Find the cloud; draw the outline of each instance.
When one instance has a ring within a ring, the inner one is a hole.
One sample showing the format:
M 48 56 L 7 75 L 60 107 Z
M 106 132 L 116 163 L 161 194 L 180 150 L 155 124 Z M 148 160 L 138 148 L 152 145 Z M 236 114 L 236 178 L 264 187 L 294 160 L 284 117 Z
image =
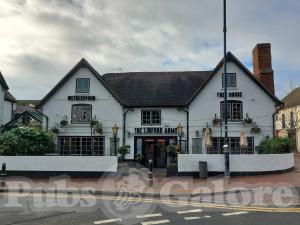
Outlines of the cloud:
M 84 57 L 102 74 L 108 72 L 114 72 L 120 67 L 125 71 L 205 70 L 213 68 L 222 57 L 222 5 L 220 0 L 188 0 L 183 2 L 179 0 L 129 0 L 125 1 L 113 0 L 70 0 L 66 1 L 54 0 L 12 0 L 10 1 L 0 1 L 0 33 L 1 37 L 0 48 L 0 69 L 6 78 L 13 94 L 18 98 L 42 98 L 77 61 Z M 282 81 L 289 77 L 295 84 L 300 85 L 298 76 L 299 70 L 298 66 L 300 45 L 297 45 L 300 33 L 297 27 L 300 21 L 300 2 L 295 0 L 282 1 L 278 0 L 232 0 L 227 2 L 228 8 L 228 48 L 251 69 L 251 52 L 256 43 L 263 42 L 272 42 L 273 68 L 275 72 L 277 93 L 281 97 L 289 91 L 289 84 Z M 36 80 L 33 88 L 31 80 Z

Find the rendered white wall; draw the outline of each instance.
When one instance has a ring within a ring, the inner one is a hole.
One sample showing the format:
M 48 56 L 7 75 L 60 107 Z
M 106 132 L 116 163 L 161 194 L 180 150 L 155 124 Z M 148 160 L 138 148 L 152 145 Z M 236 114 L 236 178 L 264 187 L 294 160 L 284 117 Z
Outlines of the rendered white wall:
M 100 136 L 105 136 L 105 145 L 106 151 L 109 151 L 110 145 L 110 139 L 112 136 L 112 127 L 115 123 L 120 127 L 118 135 L 122 144 L 123 108 L 119 103 L 90 71 L 86 68 L 81 68 L 48 100 L 42 108 L 45 115 L 49 117 L 49 130 L 53 127 L 55 123 L 59 123 L 62 119 L 64 115 L 67 115 L 69 122 L 68 128 L 61 128 L 60 131 L 59 136 L 90 136 L 91 132 L 89 124 L 71 124 L 71 110 L 73 104 L 92 104 L 92 116 L 96 115 L 97 119 L 102 122 L 103 128 L 103 134 Z M 90 93 L 86 94 L 76 94 L 76 78 L 90 78 Z M 96 101 L 69 101 L 67 97 L 73 95 L 87 95 L 96 96 Z
M 294 153 L 288 153 L 286 154 L 266 154 L 244 155 L 230 155 L 230 172 L 262 172 L 284 170 L 289 169 L 294 167 Z M 208 165 L 208 172 L 224 172 L 224 155 L 220 154 L 178 154 L 178 172 L 199 172 L 199 161 L 207 161 Z
M 12 106 L 13 108 L 15 107 L 15 103 L 9 102 L 11 101 L 4 101 L 3 110 L 3 124 L 5 124 L 9 122 L 10 120 L 11 122 L 12 116 Z M 12 105 L 13 104 L 13 107 Z
M 77 171 L 86 172 L 116 172 L 118 163 L 116 156 L 0 156 L 0 166 L 2 163 L 6 163 L 7 169 L 9 171 L 69 171 L 79 172 Z
M 129 111 L 126 116 L 126 135 L 125 139 L 126 141 L 126 145 L 130 145 L 130 154 L 128 154 L 126 158 L 131 159 L 135 158 L 134 157 L 134 142 L 135 136 L 172 136 L 177 138 L 179 136 L 175 134 L 134 134 L 135 131 L 134 128 L 151 127 L 153 127 L 151 126 L 142 126 L 141 121 L 141 110 L 146 109 L 154 109 L 150 107 L 148 108 L 136 108 L 132 111 Z M 183 127 L 184 137 L 183 135 L 182 140 L 186 140 L 186 121 L 187 119 L 186 112 L 182 110 L 178 110 L 177 108 L 160 108 L 161 110 L 161 124 L 160 126 L 152 126 L 154 127 L 167 127 L 172 128 L 177 127 L 180 122 Z M 128 137 L 128 132 L 132 133 L 131 137 Z
M 273 137 L 273 122 L 272 115 L 275 111 L 275 102 L 253 81 L 240 69 L 233 62 L 228 62 L 228 73 L 236 73 L 237 81 L 237 88 L 229 88 L 228 91 L 243 92 L 243 97 L 229 97 L 228 100 L 238 100 L 243 102 L 243 117 L 245 118 L 247 112 L 261 130 L 261 134 L 251 134 L 250 132 L 251 128 L 246 128 L 245 130 L 247 137 L 254 137 L 254 143 L 256 147 L 266 136 Z M 222 66 L 215 75 L 193 101 L 189 107 L 190 115 L 190 122 L 191 126 L 190 131 L 190 149 L 191 151 L 192 139 L 195 135 L 196 130 L 200 131 L 200 137 L 202 137 L 202 129 L 207 126 L 207 121 L 210 128 L 212 128 L 212 136 L 219 137 L 221 136 L 221 131 L 220 127 L 212 127 L 212 121 L 216 112 L 218 118 L 220 118 L 220 103 L 224 99 L 217 96 L 217 92 L 223 92 L 222 85 L 222 78 L 223 68 Z M 242 127 L 242 122 L 229 122 L 228 129 L 228 133 L 229 137 L 239 137 Z M 222 135 L 224 138 L 224 125 Z M 204 147 L 204 141 L 203 143 L 203 149 Z

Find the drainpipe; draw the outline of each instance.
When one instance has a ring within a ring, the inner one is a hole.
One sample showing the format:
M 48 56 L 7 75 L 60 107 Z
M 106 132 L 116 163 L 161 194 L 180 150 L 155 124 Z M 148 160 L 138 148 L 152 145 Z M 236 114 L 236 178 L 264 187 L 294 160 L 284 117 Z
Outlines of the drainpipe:
M 127 109 L 123 114 L 123 141 L 122 139 L 123 147 L 125 145 L 125 141 L 126 131 L 126 114 L 132 109 Z
M 186 141 L 187 142 L 186 145 L 188 155 L 190 153 L 189 150 L 189 110 L 187 109 L 182 108 L 180 109 L 186 112 L 187 123 L 186 121 L 187 132 Z
M 276 114 L 284 107 L 284 103 L 279 104 L 281 105 L 274 105 L 277 106 L 281 106 L 272 114 L 273 128 L 273 137 L 277 136 L 276 135 L 275 126 L 275 114 Z

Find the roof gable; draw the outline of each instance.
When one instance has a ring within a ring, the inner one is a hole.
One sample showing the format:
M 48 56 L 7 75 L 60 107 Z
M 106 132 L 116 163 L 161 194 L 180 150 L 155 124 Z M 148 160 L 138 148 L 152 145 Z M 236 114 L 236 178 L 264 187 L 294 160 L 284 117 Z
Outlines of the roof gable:
M 8 90 L 9 88 L 1 72 L 0 73 L 0 84 L 4 90 Z
M 243 65 L 231 52 L 227 52 L 226 57 L 226 58 L 228 62 L 230 61 L 236 64 L 248 77 L 256 83 L 256 85 L 262 89 L 276 104 L 281 105 L 282 103 L 279 99 L 270 92 L 257 78 Z M 190 104 L 203 89 L 212 78 L 220 69 L 223 65 L 224 61 L 224 57 L 217 65 L 212 72 L 210 76 L 203 85 L 198 88 L 198 89 L 194 94 L 189 100 L 186 104 Z
M 48 94 L 41 100 L 37 106 L 37 108 L 41 108 L 60 88 L 76 73 L 79 69 L 84 67 L 89 69 L 92 73 L 103 85 L 116 99 L 118 102 L 122 104 L 121 100 L 113 91 L 105 82 L 99 73 L 83 58 L 62 78 Z
M 282 101 L 284 104 L 284 109 L 289 108 L 300 105 L 300 87 L 298 87 L 293 90 L 286 96 L 282 99 Z

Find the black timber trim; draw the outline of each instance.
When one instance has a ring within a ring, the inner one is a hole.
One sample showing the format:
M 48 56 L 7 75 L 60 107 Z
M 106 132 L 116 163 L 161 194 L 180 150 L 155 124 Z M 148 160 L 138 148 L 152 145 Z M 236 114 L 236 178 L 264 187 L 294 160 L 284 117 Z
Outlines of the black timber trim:
M 276 105 L 280 105 L 283 103 L 267 89 L 255 76 L 230 52 L 227 52 L 226 57 L 227 57 L 227 61 L 231 61 L 235 63 L 244 73 L 260 87 L 276 104 Z M 219 70 L 222 66 L 224 61 L 224 57 L 217 65 L 212 72 L 209 78 L 204 83 L 195 93 L 186 104 L 186 105 L 190 105 L 191 103 L 198 95 L 204 88 L 207 84 L 214 76 Z
M 42 107 L 66 82 L 81 68 L 84 67 L 89 69 L 106 89 L 110 92 L 121 105 L 123 105 L 123 103 L 119 97 L 113 91 L 107 84 L 98 72 L 83 58 L 58 82 L 55 86 L 39 103 L 36 107 L 37 108 L 42 108 Z

